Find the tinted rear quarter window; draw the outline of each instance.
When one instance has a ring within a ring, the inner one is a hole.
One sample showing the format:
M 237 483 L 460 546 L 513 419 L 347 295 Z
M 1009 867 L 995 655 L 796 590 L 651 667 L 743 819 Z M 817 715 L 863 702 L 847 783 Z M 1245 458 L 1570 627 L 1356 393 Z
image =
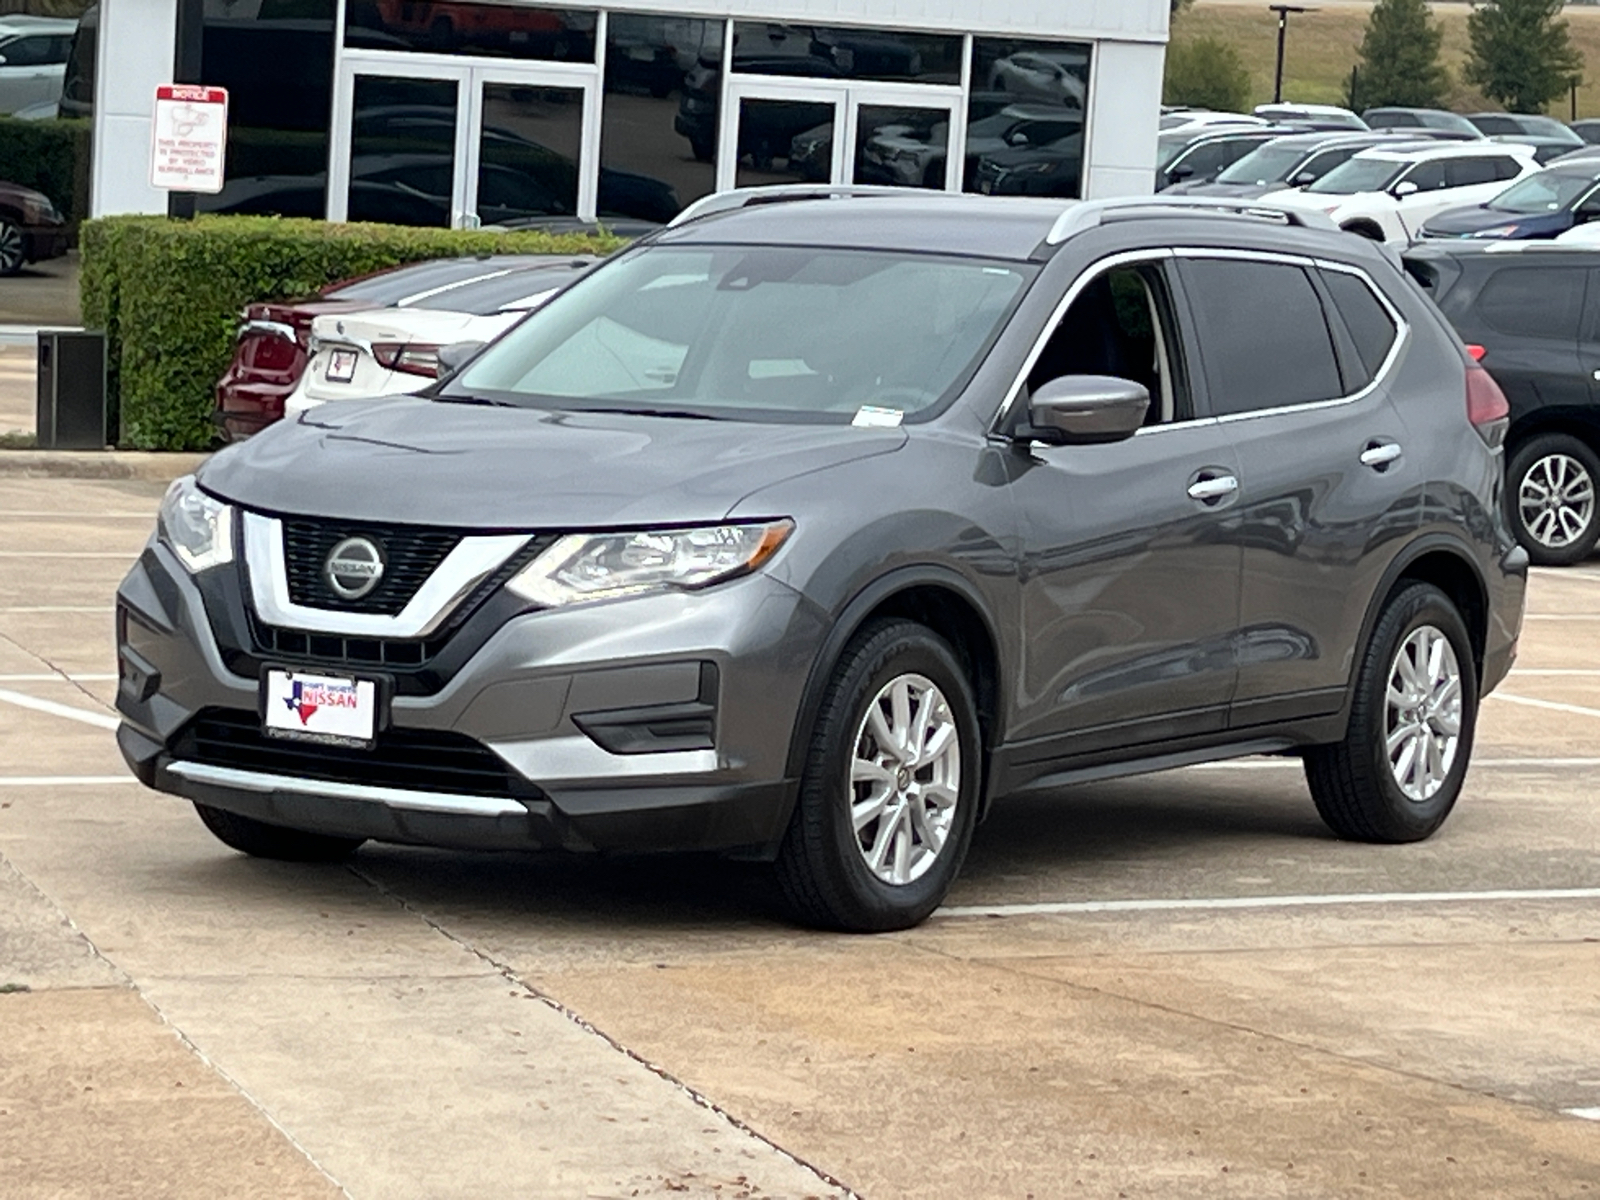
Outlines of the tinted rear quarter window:
M 1399 332 L 1389 312 L 1363 279 L 1341 271 L 1323 270 L 1322 277 L 1341 319 L 1350 335 L 1365 374 L 1360 383 L 1363 387 L 1375 377 L 1390 353 Z
M 1213 414 L 1224 415 L 1339 398 L 1344 390 L 1320 297 L 1303 269 L 1288 264 L 1201 258 L 1183 261 L 1182 275 L 1192 310 Z
M 1577 339 L 1585 294 L 1586 272 L 1582 267 L 1517 266 L 1503 268 L 1494 274 L 1480 292 L 1476 306 L 1480 319 L 1496 332 L 1513 336 L 1568 341 Z

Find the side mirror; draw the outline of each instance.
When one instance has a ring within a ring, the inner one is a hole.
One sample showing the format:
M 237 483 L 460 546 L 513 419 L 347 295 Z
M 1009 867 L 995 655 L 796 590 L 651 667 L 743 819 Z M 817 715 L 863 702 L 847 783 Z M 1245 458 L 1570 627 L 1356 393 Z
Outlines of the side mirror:
M 1300 188 L 1306 187 L 1315 182 L 1318 177 L 1315 173 L 1308 171 L 1304 171 L 1295 175 L 1289 182 L 1291 187 Z
M 1029 401 L 1029 428 L 1021 432 L 1022 437 L 1055 445 L 1101 444 L 1126 440 L 1142 427 L 1149 408 L 1150 394 L 1144 386 L 1129 380 L 1110 376 L 1078 375 L 1058 377 L 1045 383 L 1034 392 Z
M 443 378 L 453 374 L 480 351 L 486 343 L 479 341 L 470 341 L 450 344 L 438 350 L 439 377 Z
M 1391 194 L 1397 199 L 1403 199 L 1416 194 L 1421 190 L 1413 180 L 1403 180 L 1394 186 Z
M 1575 223 L 1587 223 L 1600 217 L 1600 198 L 1588 200 L 1574 211 Z
M 1014 147 L 1026 146 L 1030 141 L 1026 133 L 1020 130 L 1014 132 L 1006 139 L 1008 144 Z

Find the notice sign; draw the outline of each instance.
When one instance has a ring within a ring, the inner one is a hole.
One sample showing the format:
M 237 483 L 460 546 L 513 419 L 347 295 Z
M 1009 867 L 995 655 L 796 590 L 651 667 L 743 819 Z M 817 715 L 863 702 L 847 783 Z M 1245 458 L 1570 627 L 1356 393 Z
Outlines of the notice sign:
M 191 85 L 162 85 L 157 88 L 153 127 L 151 183 L 154 187 L 183 192 L 217 193 L 223 188 L 227 121 L 227 94 L 226 89 Z

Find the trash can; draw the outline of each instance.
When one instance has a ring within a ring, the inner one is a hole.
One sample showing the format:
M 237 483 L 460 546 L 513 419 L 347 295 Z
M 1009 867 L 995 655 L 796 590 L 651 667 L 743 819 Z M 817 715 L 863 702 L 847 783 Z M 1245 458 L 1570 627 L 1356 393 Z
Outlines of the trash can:
M 37 444 L 41 449 L 104 449 L 111 437 L 107 426 L 105 334 L 94 331 L 40 330 L 37 336 Z

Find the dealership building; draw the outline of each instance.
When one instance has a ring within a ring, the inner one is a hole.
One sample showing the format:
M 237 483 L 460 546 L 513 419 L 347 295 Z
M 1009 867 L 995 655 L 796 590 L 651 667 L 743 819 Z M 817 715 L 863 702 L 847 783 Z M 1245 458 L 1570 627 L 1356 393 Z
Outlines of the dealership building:
M 92 213 L 167 212 L 170 197 L 149 184 L 152 113 L 157 86 L 178 81 L 222 87 L 230 92 L 226 186 L 198 201 L 202 210 L 467 227 L 558 219 L 665 221 L 697 197 L 728 188 L 797 181 L 858 183 L 1068 197 L 1141 193 L 1152 187 L 1168 0 L 633 0 L 621 8 L 411 0 L 104 0 L 84 17 L 79 49 L 93 55 L 94 167 Z

